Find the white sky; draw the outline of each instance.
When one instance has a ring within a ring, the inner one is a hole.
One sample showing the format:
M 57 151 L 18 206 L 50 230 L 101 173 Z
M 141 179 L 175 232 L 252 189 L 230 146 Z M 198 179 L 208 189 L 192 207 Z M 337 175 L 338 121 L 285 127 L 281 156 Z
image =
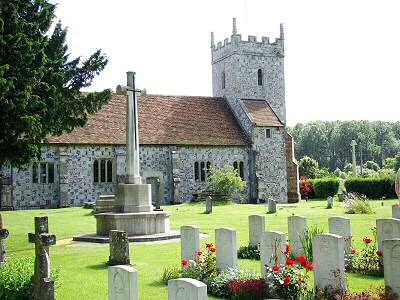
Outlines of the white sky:
M 291 1 L 277 0 L 167 0 L 113 0 L 57 0 L 58 6 L 56 13 L 64 26 L 68 26 L 68 44 L 72 56 L 86 56 L 100 48 L 109 56 L 109 63 L 101 75 L 95 80 L 92 89 L 114 88 L 119 84 L 125 84 L 126 78 L 125 71 L 132 70 L 136 72 L 137 86 L 146 89 L 148 93 L 179 95 L 202 95 L 211 96 L 210 32 L 214 30 L 216 43 L 232 35 L 232 18 L 237 17 L 238 32 L 247 40 L 247 35 L 257 35 L 259 42 L 262 36 L 277 37 L 279 33 L 279 23 L 283 22 L 285 30 L 285 59 L 287 122 L 291 126 L 298 122 L 317 120 L 358 120 L 362 119 L 396 121 L 400 120 L 400 2 L 396 0 L 330 0 L 295 0 Z

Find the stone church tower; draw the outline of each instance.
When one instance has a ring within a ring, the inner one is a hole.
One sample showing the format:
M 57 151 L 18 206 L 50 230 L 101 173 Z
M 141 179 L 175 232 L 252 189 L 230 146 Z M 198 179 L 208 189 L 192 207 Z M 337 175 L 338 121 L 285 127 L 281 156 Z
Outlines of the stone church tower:
M 250 175 L 250 192 L 252 200 L 272 198 L 282 202 L 287 202 L 289 198 L 298 199 L 297 176 L 297 166 L 294 161 L 292 147 L 292 140 L 286 131 L 286 116 L 284 70 L 284 36 L 282 23 L 280 27 L 280 37 L 273 42 L 267 37 L 263 37 L 260 43 L 255 36 L 249 36 L 247 41 L 243 40 L 236 27 L 236 19 L 233 19 L 233 29 L 231 39 L 225 38 L 223 45 L 220 41 L 216 47 L 213 33 L 211 33 L 212 74 L 213 96 L 225 98 L 243 130 L 245 131 L 251 143 L 249 171 Z

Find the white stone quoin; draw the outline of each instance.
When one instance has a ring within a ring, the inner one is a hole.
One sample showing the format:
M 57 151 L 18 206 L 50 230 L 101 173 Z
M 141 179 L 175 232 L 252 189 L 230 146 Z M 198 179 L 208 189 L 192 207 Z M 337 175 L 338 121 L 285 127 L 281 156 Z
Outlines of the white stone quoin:
M 291 246 L 291 253 L 293 256 L 297 256 L 304 255 L 304 250 L 301 243 L 300 238 L 301 235 L 306 231 L 307 227 L 307 221 L 306 217 L 300 216 L 289 216 L 288 219 L 288 236 L 289 242 Z
M 385 286 L 390 288 L 393 293 L 400 295 L 400 239 L 388 239 L 384 241 L 384 248 L 383 252 L 384 262 L 384 274 Z M 396 298 L 399 299 L 399 296 Z
M 216 248 L 216 261 L 217 268 L 220 272 L 229 268 L 233 268 L 237 267 L 237 243 L 236 230 L 229 228 L 220 228 L 215 230 Z
M 383 245 L 385 241 L 383 240 L 400 238 L 400 219 L 388 218 L 386 219 L 377 219 L 376 222 L 377 233 L 378 245 L 378 250 L 383 251 L 384 249 Z
M 337 216 L 333 216 L 328 219 L 329 227 L 329 233 L 338 235 L 343 237 L 344 238 L 345 248 L 345 252 L 347 253 L 351 253 L 352 249 L 352 236 L 351 223 L 349 218 Z
M 314 275 L 314 289 L 328 289 L 328 292 L 337 291 L 343 293 L 346 289 L 346 283 L 344 259 L 344 238 L 340 236 L 326 233 L 327 234 L 320 234 L 315 236 L 313 240 L 313 253 Z
M 261 271 L 264 276 L 266 273 L 266 268 L 269 267 L 285 263 L 285 257 L 284 253 L 286 246 L 286 238 L 285 233 L 276 231 L 268 231 L 270 232 L 265 232 L 261 234 L 260 255 Z
M 138 274 L 137 270 L 131 267 L 123 265 L 116 265 L 108 268 L 108 300 L 138 300 Z
M 254 246 L 258 246 L 261 240 L 261 234 L 266 231 L 265 230 L 265 216 L 259 215 L 251 215 L 248 217 L 249 221 L 249 245 Z
M 180 227 L 181 239 L 181 258 L 189 261 L 190 260 L 195 260 L 196 256 L 196 253 L 200 250 L 200 246 L 199 227 L 188 225 Z
M 207 291 L 207 285 L 197 280 L 189 278 L 182 278 L 178 279 L 168 280 L 168 300 L 208 300 Z
M 392 218 L 400 219 L 400 205 L 398 204 L 394 204 L 392 207 Z

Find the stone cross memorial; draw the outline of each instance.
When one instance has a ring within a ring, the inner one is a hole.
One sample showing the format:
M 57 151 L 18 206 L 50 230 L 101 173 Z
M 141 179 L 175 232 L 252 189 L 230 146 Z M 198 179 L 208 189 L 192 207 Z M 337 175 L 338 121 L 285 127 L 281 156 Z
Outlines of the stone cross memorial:
M 288 236 L 289 242 L 291 246 L 291 253 L 293 256 L 297 256 L 304 255 L 304 250 L 301 243 L 300 237 L 307 229 L 307 221 L 306 217 L 300 216 L 289 216 L 288 219 Z
M 6 260 L 5 241 L 9 234 L 8 230 L 4 228 L 4 224 L 3 219 L 1 213 L 0 215 L 0 267 Z
M 220 228 L 215 230 L 216 250 L 216 263 L 218 271 L 223 271 L 229 268 L 237 268 L 237 243 L 236 230 L 228 228 Z
M 261 234 L 266 231 L 265 230 L 265 216 L 259 215 L 251 215 L 248 217 L 249 221 L 249 245 L 253 246 L 254 247 L 258 247 L 261 241 Z
M 400 239 L 387 239 L 384 243 L 384 249 L 383 254 L 384 258 L 384 274 L 385 286 L 391 290 L 394 294 L 400 295 Z M 398 295 L 396 299 L 400 298 Z
M 270 232 L 265 232 L 261 234 L 260 255 L 261 271 L 262 275 L 266 275 L 266 271 L 267 267 L 270 267 L 275 265 L 284 264 L 285 262 L 285 257 L 284 253 L 286 245 L 286 238 L 285 233 L 276 231 L 268 231 Z
M 35 217 L 35 233 L 28 233 L 29 242 L 35 243 L 35 266 L 33 278 L 33 300 L 54 300 L 54 280 L 51 276 L 50 271 L 50 258 L 49 247 L 56 244 L 56 236 L 52 234 L 49 234 L 48 225 L 48 219 L 47 215 L 42 217 Z
M 346 289 L 346 283 L 344 259 L 344 239 L 340 236 L 332 234 L 318 234 L 313 239 L 313 253 L 314 275 L 314 286 L 315 290 L 320 290 L 324 291 L 326 289 L 328 293 L 333 293 L 335 292 L 344 293 Z
M 108 265 L 112 266 L 117 265 L 130 265 L 130 255 L 129 242 L 127 234 L 125 231 L 115 230 L 110 230 L 110 253 Z
M 329 233 L 338 235 L 343 237 L 344 239 L 345 250 L 346 254 L 350 254 L 352 251 L 352 233 L 350 219 L 345 217 L 335 216 L 328 218 L 329 228 Z
M 400 238 L 400 219 L 388 218 L 386 219 L 377 219 L 376 222 L 377 234 L 378 246 L 378 250 L 383 251 L 384 249 L 384 241 L 388 239 L 393 239 Z
M 189 278 L 182 278 L 178 279 L 168 280 L 168 300 L 208 300 L 207 291 L 207 285 L 197 280 Z
M 138 274 L 137 270 L 129 266 L 121 265 L 109 267 L 108 272 L 108 300 L 138 300 Z
M 181 256 L 182 260 L 195 260 L 196 256 L 196 254 L 200 249 L 200 240 L 199 227 L 188 225 L 184 226 L 182 226 L 180 230 L 181 236 Z

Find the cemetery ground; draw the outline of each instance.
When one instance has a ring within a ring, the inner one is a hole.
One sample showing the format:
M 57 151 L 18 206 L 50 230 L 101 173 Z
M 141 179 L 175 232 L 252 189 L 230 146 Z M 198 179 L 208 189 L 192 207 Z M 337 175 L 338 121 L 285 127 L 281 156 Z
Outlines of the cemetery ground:
M 33 256 L 34 252 L 33 244 L 28 243 L 28 232 L 33 232 L 34 216 L 49 216 L 49 231 L 57 235 L 57 245 L 50 248 L 52 269 L 57 268 L 60 273 L 61 286 L 56 289 L 57 299 L 107 299 L 107 264 L 109 253 L 109 244 L 97 244 L 78 242 L 72 242 L 72 236 L 95 231 L 95 219 L 89 209 L 79 208 L 18 211 L 3 212 L 5 223 L 10 232 L 10 236 L 6 241 L 7 256 L 22 257 Z M 344 211 L 340 202 L 335 198 L 334 209 L 326 209 L 326 200 L 311 200 L 307 202 L 303 201 L 297 204 L 278 205 L 277 214 L 266 214 L 266 205 L 246 205 L 242 204 L 214 205 L 212 214 L 204 214 L 205 208 L 204 202 L 170 206 L 165 206 L 164 210 L 172 212 L 171 223 L 172 230 L 178 230 L 183 225 L 195 225 L 200 227 L 200 233 L 208 233 L 208 237 L 200 240 L 203 247 L 206 241 L 214 243 L 214 229 L 224 227 L 237 229 L 238 247 L 248 245 L 248 216 L 252 214 L 264 214 L 266 218 L 266 230 L 275 230 L 287 233 L 287 217 L 293 214 L 307 217 L 309 226 L 317 224 L 324 228 L 324 232 L 328 232 L 328 217 L 336 215 L 344 215 Z M 131 243 L 131 263 L 138 271 L 140 299 L 167 299 L 167 286 L 161 283 L 160 279 L 163 269 L 168 266 L 180 266 L 181 261 L 180 252 L 180 240 L 163 242 L 149 243 Z M 391 206 L 399 200 L 385 200 L 382 207 L 380 201 L 370 201 L 371 205 L 376 213 L 367 215 L 345 215 L 350 218 L 353 232 L 353 246 L 359 249 L 362 245 L 362 239 L 367 236 L 373 238 L 371 230 L 374 226 L 377 218 L 391 218 Z M 383 278 L 352 274 L 347 274 L 349 290 L 354 291 L 362 291 L 374 286 L 384 285 Z M 253 260 L 243 260 L 239 259 L 239 268 L 253 270 L 260 272 L 260 262 Z M 211 295 L 208 299 L 217 299 Z

